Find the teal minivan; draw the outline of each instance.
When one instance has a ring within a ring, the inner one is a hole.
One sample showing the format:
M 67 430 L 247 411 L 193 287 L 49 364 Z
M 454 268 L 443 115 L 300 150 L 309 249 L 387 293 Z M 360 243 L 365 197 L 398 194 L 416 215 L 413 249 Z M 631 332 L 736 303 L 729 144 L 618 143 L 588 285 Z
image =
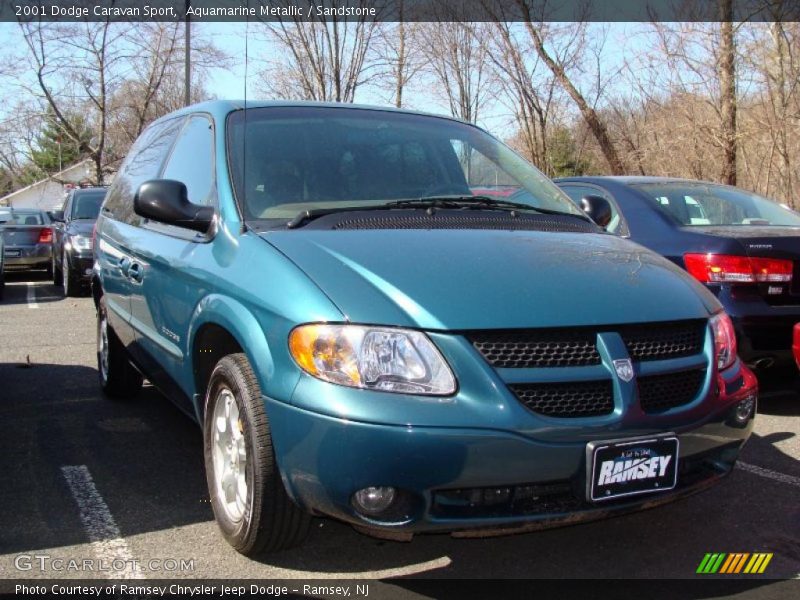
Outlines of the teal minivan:
M 698 491 L 729 474 L 752 428 L 757 398 L 757 382 L 737 356 L 732 324 L 710 292 L 675 265 L 638 245 L 603 231 L 610 212 L 602 198 L 588 199 L 584 213 L 537 170 L 481 128 L 445 117 L 353 105 L 217 101 L 193 106 L 155 121 L 135 142 L 109 190 L 97 222 L 93 290 L 97 311 L 98 370 L 101 387 L 109 398 L 134 398 L 145 377 L 202 426 L 209 497 L 223 536 L 242 554 L 281 550 L 302 542 L 313 515 L 335 517 L 375 536 L 406 541 L 419 532 L 447 532 L 457 536 L 497 535 L 598 518 L 652 506 Z

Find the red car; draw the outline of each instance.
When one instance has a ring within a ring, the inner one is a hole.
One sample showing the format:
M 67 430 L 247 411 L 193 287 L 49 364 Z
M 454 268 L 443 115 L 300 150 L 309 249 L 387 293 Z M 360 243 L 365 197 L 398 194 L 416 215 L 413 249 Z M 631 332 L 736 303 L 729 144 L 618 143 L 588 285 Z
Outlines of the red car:
M 793 334 L 793 352 L 795 360 L 800 369 L 800 323 L 796 323 L 794 327 Z

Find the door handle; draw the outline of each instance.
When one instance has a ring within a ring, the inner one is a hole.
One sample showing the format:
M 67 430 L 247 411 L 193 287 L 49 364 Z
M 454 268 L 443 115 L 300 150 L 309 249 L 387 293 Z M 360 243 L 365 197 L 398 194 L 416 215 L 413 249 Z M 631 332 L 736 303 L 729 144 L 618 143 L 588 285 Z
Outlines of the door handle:
M 131 260 L 127 257 L 123 257 L 118 260 L 118 265 L 122 273 L 127 277 L 129 269 L 131 265 Z
M 127 272 L 128 278 L 135 282 L 141 283 L 143 276 L 144 272 L 142 266 L 136 262 L 132 262 L 129 267 Z

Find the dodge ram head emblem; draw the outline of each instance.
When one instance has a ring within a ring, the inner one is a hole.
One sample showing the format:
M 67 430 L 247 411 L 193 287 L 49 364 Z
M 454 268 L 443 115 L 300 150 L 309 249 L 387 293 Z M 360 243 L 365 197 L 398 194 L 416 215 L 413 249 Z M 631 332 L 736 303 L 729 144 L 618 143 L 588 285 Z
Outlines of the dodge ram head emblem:
M 630 359 L 620 359 L 618 360 L 614 360 L 613 363 L 614 367 L 619 378 L 626 382 L 630 382 L 634 376 L 634 372 L 632 363 Z

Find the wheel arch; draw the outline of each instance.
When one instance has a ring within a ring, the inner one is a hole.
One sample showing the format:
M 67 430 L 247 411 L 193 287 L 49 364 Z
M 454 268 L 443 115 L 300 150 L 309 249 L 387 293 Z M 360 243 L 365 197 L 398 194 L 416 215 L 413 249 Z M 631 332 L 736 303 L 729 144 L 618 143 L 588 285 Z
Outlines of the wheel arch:
M 190 359 L 194 392 L 192 399 L 198 421 L 202 423 L 205 409 L 205 392 L 214 366 L 225 355 L 238 352 L 245 354 L 255 373 L 263 394 L 275 371 L 275 366 L 269 344 L 264 334 L 262 326 L 251 312 L 239 302 L 229 297 L 217 294 L 213 294 L 203 299 L 195 310 L 190 324 L 187 338 L 189 342 L 188 352 Z

